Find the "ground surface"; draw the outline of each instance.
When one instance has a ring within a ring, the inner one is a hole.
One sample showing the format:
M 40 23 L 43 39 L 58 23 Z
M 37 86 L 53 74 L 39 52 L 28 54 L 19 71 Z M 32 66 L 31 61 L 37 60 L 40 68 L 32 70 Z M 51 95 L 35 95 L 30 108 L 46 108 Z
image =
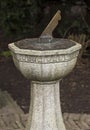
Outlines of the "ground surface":
M 26 123 L 28 118 L 28 114 L 24 114 L 23 112 L 20 108 L 12 98 L 10 95 L 10 94 L 7 93 L 7 91 L 1 91 L 0 89 L 0 130 L 25 130 Z M 90 114 L 82 114 L 78 113 L 80 114 L 74 113 L 63 113 L 63 117 L 66 129 L 67 130 L 90 130 Z
M 82 63 L 78 63 L 78 64 L 75 68 L 71 74 L 70 74 L 61 81 L 61 99 L 62 111 L 65 113 L 85 113 L 89 114 L 90 112 L 90 58 L 84 58 Z M 0 89 L 3 90 L 7 90 L 10 94 L 12 97 L 24 111 L 25 112 L 27 113 L 29 108 L 30 92 L 30 81 L 24 78 L 20 73 L 15 67 L 14 65 L 11 57 L 6 58 L 1 56 L 0 57 Z
M 15 130 L 13 129 L 19 130 L 23 130 L 25 126 L 25 121 L 26 123 L 25 118 L 26 116 L 20 108 L 12 98 L 10 95 L 10 94 L 7 93 L 7 91 L 1 91 L 0 89 L 0 130 Z

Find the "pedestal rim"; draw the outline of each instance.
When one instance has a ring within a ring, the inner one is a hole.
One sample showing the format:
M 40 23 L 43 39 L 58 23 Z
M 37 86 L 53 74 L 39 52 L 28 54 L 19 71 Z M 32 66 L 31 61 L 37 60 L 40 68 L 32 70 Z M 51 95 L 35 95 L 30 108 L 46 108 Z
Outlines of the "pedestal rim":
M 32 85 L 33 83 L 42 85 L 47 84 L 47 85 L 52 84 L 56 84 L 57 82 L 61 83 L 59 82 L 63 79 L 58 79 L 60 80 L 48 81 L 33 81 L 35 80 L 30 81 Z

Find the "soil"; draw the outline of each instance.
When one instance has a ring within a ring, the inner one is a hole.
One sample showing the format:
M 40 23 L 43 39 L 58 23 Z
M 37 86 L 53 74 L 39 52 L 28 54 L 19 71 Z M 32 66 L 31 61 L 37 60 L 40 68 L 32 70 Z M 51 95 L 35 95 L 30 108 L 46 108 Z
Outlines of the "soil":
M 68 76 L 63 79 L 62 78 L 61 85 L 61 100 L 62 112 L 77 113 L 90 113 L 90 57 L 84 57 L 83 59 L 82 57 L 82 62 L 78 63 L 77 64 L 73 71 Z M 30 97 L 30 81 L 24 78 L 21 74 L 16 68 L 14 65 L 13 61 L 11 56 L 8 57 L 0 56 L 0 89 L 3 90 L 7 90 L 9 93 L 18 104 L 24 111 L 26 113 L 27 113 L 29 109 Z

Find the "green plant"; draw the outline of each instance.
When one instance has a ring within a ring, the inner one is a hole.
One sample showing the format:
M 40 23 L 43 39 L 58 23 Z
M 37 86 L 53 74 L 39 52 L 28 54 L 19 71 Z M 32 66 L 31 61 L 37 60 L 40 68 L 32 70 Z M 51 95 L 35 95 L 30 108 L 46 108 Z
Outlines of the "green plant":
M 11 52 L 9 51 L 2 51 L 0 54 L 2 56 L 6 57 L 11 56 Z

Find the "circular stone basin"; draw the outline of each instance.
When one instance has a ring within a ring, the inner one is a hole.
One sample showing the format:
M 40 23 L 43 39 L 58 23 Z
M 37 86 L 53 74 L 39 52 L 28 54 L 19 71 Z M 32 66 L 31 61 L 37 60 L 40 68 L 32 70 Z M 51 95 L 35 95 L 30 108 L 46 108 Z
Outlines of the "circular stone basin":
M 75 42 L 71 40 L 64 39 L 60 39 L 56 38 L 49 42 L 48 43 L 43 41 L 44 42 L 40 42 L 40 39 L 27 39 L 23 40 L 13 43 L 9 44 L 9 47 L 12 53 L 13 59 L 16 66 L 21 72 L 25 77 L 33 81 L 41 81 L 45 82 L 58 80 L 65 76 L 69 73 L 71 72 L 74 67 L 76 63 L 78 54 L 81 47 L 81 45 L 76 42 Z

